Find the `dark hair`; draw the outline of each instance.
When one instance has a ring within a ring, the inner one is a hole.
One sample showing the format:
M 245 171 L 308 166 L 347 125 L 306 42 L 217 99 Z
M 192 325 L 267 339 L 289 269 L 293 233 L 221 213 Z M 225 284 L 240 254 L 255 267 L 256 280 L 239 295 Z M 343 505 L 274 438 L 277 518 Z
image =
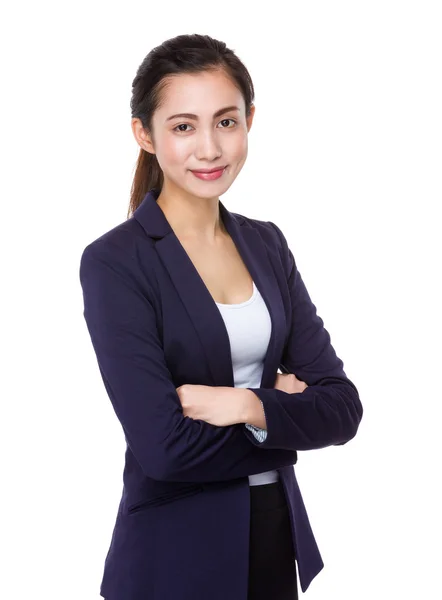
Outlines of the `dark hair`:
M 150 51 L 139 67 L 132 83 L 131 114 L 132 118 L 139 118 L 146 131 L 152 132 L 152 118 L 161 101 L 166 82 L 164 78 L 171 75 L 186 73 L 197 73 L 209 70 L 223 69 L 241 92 L 245 101 L 246 113 L 249 117 L 254 98 L 254 88 L 249 72 L 241 61 L 226 44 L 207 35 L 191 34 L 193 35 L 181 35 L 167 40 Z M 140 148 L 136 169 L 131 189 L 128 218 L 142 201 L 147 192 L 154 188 L 161 190 L 163 183 L 163 173 L 155 155 Z

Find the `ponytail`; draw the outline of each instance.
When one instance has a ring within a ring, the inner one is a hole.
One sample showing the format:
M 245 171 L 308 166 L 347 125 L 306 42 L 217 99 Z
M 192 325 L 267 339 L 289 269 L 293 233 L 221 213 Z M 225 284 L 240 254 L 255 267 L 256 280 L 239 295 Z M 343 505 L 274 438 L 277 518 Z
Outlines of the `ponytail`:
M 163 183 L 163 172 L 159 165 L 156 155 L 148 152 L 141 148 L 140 150 L 135 169 L 130 195 L 130 202 L 127 215 L 128 219 L 140 204 L 149 190 L 153 188 L 157 188 L 161 190 Z

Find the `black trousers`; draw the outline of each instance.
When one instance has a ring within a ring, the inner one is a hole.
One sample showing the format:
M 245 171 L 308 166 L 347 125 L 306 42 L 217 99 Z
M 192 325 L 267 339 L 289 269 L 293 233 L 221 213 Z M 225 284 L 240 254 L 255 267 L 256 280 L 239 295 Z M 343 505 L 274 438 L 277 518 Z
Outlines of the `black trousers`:
M 249 583 L 248 600 L 298 600 L 297 575 L 294 550 L 289 513 L 282 482 L 279 480 L 274 483 L 250 486 L 251 506 L 250 539 L 249 572 Z

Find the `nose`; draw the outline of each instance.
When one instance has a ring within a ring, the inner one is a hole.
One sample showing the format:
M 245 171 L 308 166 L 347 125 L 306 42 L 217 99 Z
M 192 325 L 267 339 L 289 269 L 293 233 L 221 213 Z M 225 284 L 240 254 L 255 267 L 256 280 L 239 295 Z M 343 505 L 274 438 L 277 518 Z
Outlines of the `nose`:
M 216 159 L 221 156 L 222 152 L 216 132 L 204 130 L 200 130 L 195 137 L 196 142 L 195 153 L 196 159 L 202 162 L 205 161 L 209 162 Z

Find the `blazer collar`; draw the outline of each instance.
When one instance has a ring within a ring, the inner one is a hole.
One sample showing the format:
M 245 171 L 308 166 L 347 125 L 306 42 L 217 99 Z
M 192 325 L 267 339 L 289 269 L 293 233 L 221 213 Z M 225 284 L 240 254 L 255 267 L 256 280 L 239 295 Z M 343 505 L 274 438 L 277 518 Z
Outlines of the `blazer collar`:
M 138 221 L 149 236 L 153 238 L 162 238 L 173 231 L 163 212 L 156 202 L 160 194 L 160 190 L 156 188 L 152 188 L 145 196 L 141 203 L 134 212 L 133 215 Z M 228 211 L 220 200 L 219 205 L 221 215 L 226 228 L 230 232 L 231 228 L 240 226 L 245 223 L 244 217 Z
M 156 240 L 155 249 L 168 272 L 175 287 L 201 340 L 212 377 L 214 386 L 234 386 L 232 361 L 229 338 L 223 319 L 218 308 L 205 284 L 156 201 L 161 191 L 152 187 L 132 215 L 140 224 L 148 236 Z M 287 325 L 281 293 L 268 251 L 258 231 L 242 216 L 227 210 L 223 203 L 219 200 L 219 208 L 223 222 L 268 308 L 272 324 L 271 336 L 265 360 L 260 387 L 273 387 L 287 334 Z M 277 260 L 274 254 L 272 260 Z

